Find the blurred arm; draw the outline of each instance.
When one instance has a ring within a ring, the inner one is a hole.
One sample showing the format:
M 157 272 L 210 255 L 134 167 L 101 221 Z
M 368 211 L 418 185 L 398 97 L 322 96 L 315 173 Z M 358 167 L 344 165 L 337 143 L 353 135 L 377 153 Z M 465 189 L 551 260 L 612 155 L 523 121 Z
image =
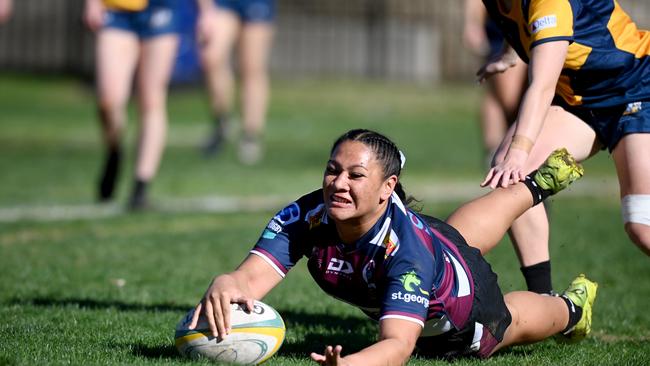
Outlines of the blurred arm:
M 85 3 L 83 16 L 83 20 L 85 24 L 91 31 L 95 32 L 100 29 L 103 23 L 103 18 L 105 10 L 101 0 L 86 0 Z
M 11 0 L 0 0 L 0 24 L 6 22 L 11 17 L 13 6 L 13 1 Z
M 529 66 L 529 85 L 523 97 L 515 125 L 514 136 L 510 145 L 501 145 L 495 155 L 499 155 L 502 149 L 507 149 L 504 159 L 496 164 L 489 172 L 481 185 L 496 188 L 497 186 L 506 187 L 510 184 L 524 179 L 526 173 L 524 169 L 529 153 L 538 137 L 555 94 L 555 89 L 565 61 L 568 50 L 569 41 L 555 41 L 540 44 L 532 49 Z
M 465 46 L 474 53 L 480 56 L 486 56 L 489 51 L 489 46 L 485 30 L 485 24 L 487 13 L 485 8 L 481 0 L 465 0 L 464 5 L 464 16 L 463 39 Z

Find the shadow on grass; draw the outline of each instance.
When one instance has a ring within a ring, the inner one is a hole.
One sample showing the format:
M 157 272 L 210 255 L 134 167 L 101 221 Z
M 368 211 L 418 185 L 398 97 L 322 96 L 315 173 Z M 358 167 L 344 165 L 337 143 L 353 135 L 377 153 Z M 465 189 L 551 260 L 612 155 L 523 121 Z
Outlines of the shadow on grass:
M 136 356 L 142 357 L 150 359 L 167 360 L 176 360 L 183 359 L 176 349 L 174 345 L 152 346 L 141 344 L 134 344 L 132 348 L 132 353 Z
M 97 310 L 102 309 L 114 309 L 120 311 L 137 311 L 160 312 L 187 312 L 193 306 L 170 303 L 158 304 L 146 304 L 128 303 L 117 301 L 111 301 L 76 298 L 58 299 L 46 298 L 35 298 L 31 299 L 15 299 L 8 301 L 12 305 L 27 305 L 43 307 L 75 307 L 81 309 Z
M 346 353 L 356 352 L 367 346 L 377 338 L 378 329 L 375 322 L 365 318 L 345 316 L 337 316 L 329 314 L 320 314 L 291 310 L 279 310 L 285 321 L 287 328 L 291 333 L 291 329 L 305 329 L 307 333 L 296 340 L 287 339 L 277 354 L 284 356 L 301 358 L 308 357 L 311 352 L 322 353 L 326 345 L 344 344 Z M 321 334 L 317 331 L 326 329 L 326 334 Z

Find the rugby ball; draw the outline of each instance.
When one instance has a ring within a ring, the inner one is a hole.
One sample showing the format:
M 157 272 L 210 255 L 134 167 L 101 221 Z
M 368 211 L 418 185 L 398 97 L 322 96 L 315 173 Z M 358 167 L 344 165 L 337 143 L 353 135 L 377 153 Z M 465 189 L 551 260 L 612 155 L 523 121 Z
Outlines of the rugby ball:
M 249 365 L 261 363 L 275 354 L 283 343 L 285 336 L 285 326 L 282 318 L 273 307 L 256 300 L 252 311 L 246 313 L 244 304 L 231 304 L 231 332 L 224 339 L 219 341 L 212 334 L 206 319 L 201 315 L 195 329 L 188 329 L 194 314 L 194 309 L 190 310 L 177 326 L 175 333 L 175 344 L 180 354 L 193 358 L 206 358 L 218 361 Z

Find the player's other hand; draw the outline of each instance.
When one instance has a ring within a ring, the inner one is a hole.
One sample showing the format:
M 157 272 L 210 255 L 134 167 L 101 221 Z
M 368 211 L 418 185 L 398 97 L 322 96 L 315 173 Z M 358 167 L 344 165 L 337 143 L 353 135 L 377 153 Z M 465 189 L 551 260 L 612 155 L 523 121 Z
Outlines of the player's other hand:
M 5 22 L 8 21 L 11 16 L 12 12 L 12 8 L 13 4 L 12 0 L 0 0 L 0 24 Z
M 86 0 L 84 9 L 83 18 L 84 23 L 91 31 L 95 32 L 100 29 L 103 24 L 104 14 L 105 10 L 103 5 L 100 0 Z
M 198 44 L 202 47 L 206 46 L 210 41 L 215 33 L 219 31 L 218 27 L 219 25 L 218 15 L 216 11 L 213 7 L 207 7 L 209 8 L 202 9 L 197 20 L 196 29 L 197 38 Z
M 503 51 L 500 54 L 493 58 L 480 68 L 476 74 L 478 83 L 482 83 L 490 77 L 496 74 L 504 72 L 510 68 L 516 65 L 518 60 L 518 56 L 514 50 L 508 46 L 505 46 Z
M 490 169 L 481 185 L 483 187 L 489 186 L 493 189 L 500 187 L 505 188 L 512 184 L 514 184 L 525 179 L 526 174 L 524 168 L 528 155 L 526 151 L 515 149 L 510 149 L 503 161 L 497 163 Z
M 341 354 L 342 350 L 342 346 L 338 345 L 334 347 L 328 345 L 324 350 L 324 354 L 320 354 L 313 352 L 310 355 L 311 359 L 315 362 L 321 365 L 328 366 L 344 366 L 350 364 L 342 358 Z

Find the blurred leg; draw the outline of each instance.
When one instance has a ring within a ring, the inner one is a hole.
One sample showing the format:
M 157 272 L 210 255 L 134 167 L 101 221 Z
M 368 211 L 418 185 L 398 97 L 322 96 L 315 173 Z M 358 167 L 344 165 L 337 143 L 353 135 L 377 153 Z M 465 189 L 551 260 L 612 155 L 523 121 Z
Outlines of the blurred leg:
M 492 93 L 496 99 L 502 111 L 508 126 L 510 126 L 516 119 L 521 99 L 527 85 L 527 66 L 523 61 L 518 60 L 516 65 L 505 72 L 494 76 L 490 85 Z
M 269 23 L 258 22 L 246 24 L 242 29 L 240 49 L 240 63 L 242 82 L 242 99 L 244 134 L 253 137 L 259 137 L 264 131 L 269 94 L 268 60 L 273 36 L 273 26 Z
M 140 126 L 138 153 L 136 164 L 136 178 L 141 180 L 148 181 L 154 177 L 157 171 L 164 147 L 167 127 L 167 90 L 175 58 L 178 42 L 178 37 L 172 34 L 155 37 L 142 43 L 142 55 L 139 67 L 138 82 L 138 96 L 141 125 Z
M 201 46 L 201 59 L 206 79 L 207 86 L 209 93 L 211 110 L 213 115 L 215 125 L 212 133 L 207 140 L 203 148 L 206 154 L 211 155 L 219 151 L 226 133 L 226 125 L 230 116 L 233 105 L 234 79 L 231 63 L 232 51 L 238 36 L 240 28 L 240 20 L 236 14 L 228 10 L 217 8 L 213 19 L 215 23 L 214 31 Z
M 104 143 L 107 148 L 106 159 L 99 185 L 99 200 L 107 200 L 112 198 L 120 164 L 120 144 L 121 134 L 127 120 L 127 105 L 131 88 L 133 76 L 139 54 L 139 43 L 137 37 L 132 33 L 120 30 L 108 28 L 100 31 L 97 38 L 96 53 L 96 75 L 98 111 L 101 124 Z
M 508 125 L 502 109 L 499 103 L 492 92 L 488 91 L 484 96 L 481 105 L 481 126 L 483 141 L 487 158 L 488 167 L 494 153 L 503 139 L 507 130 Z
M 621 198 L 631 195 L 650 195 L 650 156 L 650 134 L 638 133 L 626 135 L 618 144 L 612 154 L 616 167 L 619 180 Z M 645 215 L 645 220 L 638 220 L 644 222 L 624 222 L 625 230 L 630 238 L 645 254 L 650 256 L 650 227 L 647 221 L 649 209 L 647 203 L 641 206 L 633 207 L 636 211 L 640 208 L 644 209 Z
M 269 82 L 267 65 L 273 34 L 273 29 L 270 23 L 262 22 L 246 23 L 242 29 L 239 57 L 242 81 L 242 103 L 243 135 L 239 148 L 239 160 L 245 164 L 255 164 L 262 158 L 262 148 L 261 139 L 264 132 L 269 94 Z

